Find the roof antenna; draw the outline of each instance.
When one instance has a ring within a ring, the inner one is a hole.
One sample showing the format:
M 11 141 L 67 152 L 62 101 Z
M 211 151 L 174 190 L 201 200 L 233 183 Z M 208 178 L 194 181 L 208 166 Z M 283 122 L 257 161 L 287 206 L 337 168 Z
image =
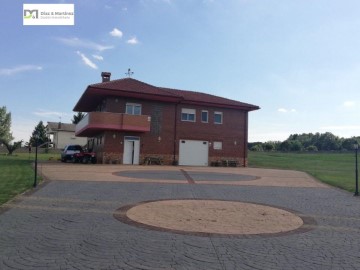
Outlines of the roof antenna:
M 129 67 L 127 74 L 126 72 L 125 75 L 126 75 L 130 78 L 132 77 L 130 76 L 134 74 L 134 71 L 133 73 Z

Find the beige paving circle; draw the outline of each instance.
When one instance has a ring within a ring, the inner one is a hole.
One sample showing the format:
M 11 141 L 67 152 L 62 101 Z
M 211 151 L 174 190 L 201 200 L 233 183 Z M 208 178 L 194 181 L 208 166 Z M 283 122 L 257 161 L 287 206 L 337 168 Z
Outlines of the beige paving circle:
M 281 209 L 265 205 L 233 201 L 211 200 L 196 200 L 187 199 L 183 200 L 165 200 L 142 203 L 125 210 L 126 217 L 136 223 L 146 225 L 152 227 L 162 228 L 166 230 L 189 233 L 235 235 L 274 234 L 283 233 L 298 229 L 304 224 L 302 218 L 288 211 Z

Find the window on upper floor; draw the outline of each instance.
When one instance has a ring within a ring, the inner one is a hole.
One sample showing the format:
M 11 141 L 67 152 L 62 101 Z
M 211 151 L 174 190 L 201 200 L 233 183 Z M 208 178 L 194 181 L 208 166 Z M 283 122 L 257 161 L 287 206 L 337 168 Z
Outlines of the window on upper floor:
M 221 112 L 214 112 L 214 123 L 217 124 L 222 124 L 223 122 L 223 113 Z
M 204 110 L 201 112 L 201 121 L 204 123 L 208 123 L 208 111 Z
M 126 103 L 126 112 L 125 112 L 126 114 L 137 115 L 141 115 L 141 104 L 130 103 Z
M 184 121 L 195 122 L 196 118 L 195 115 L 196 111 L 197 110 L 193 109 L 182 108 L 181 115 L 181 120 Z
M 104 112 L 105 110 L 106 105 L 106 101 L 104 100 L 99 104 L 98 105 L 96 109 L 96 111 L 100 112 Z

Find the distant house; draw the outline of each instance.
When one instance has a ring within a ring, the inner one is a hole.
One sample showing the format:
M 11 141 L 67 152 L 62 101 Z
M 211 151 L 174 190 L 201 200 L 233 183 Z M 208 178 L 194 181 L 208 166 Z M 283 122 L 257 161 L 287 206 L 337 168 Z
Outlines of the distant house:
M 260 109 L 257 106 L 204 93 L 158 87 L 130 78 L 110 81 L 111 73 L 102 72 L 103 83 L 89 85 L 75 106 L 74 111 L 88 113 L 76 126 L 75 136 L 89 137 L 88 147 L 97 153 L 97 160 L 103 163 L 114 162 L 124 164 L 140 164 L 159 159 L 165 164 L 204 166 L 222 164 L 228 161 L 239 166 L 247 166 L 248 112 Z
M 87 142 L 87 138 L 80 137 L 76 137 L 75 134 L 75 124 L 64 123 L 58 122 L 48 122 L 47 124 L 46 131 L 51 141 L 54 145 L 54 148 L 58 149 L 62 149 L 68 144 L 74 144 L 85 145 Z

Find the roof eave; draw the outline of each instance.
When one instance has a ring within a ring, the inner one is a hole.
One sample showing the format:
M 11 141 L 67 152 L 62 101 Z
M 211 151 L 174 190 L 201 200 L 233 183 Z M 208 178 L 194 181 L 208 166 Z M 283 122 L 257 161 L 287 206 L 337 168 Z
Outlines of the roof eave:
M 99 88 L 90 86 L 89 85 L 73 109 L 73 111 L 88 112 L 94 109 L 94 108 L 88 106 L 84 100 L 90 95 L 101 97 L 115 96 L 116 97 L 126 97 L 144 99 L 157 101 L 161 101 L 173 103 L 177 103 L 183 99 L 181 97 L 166 95 L 161 95 L 152 93 L 146 94 L 148 93 L 142 93 L 136 92 L 129 90 L 119 90 L 103 88 Z
M 180 103 L 188 104 L 204 106 L 208 106 L 222 108 L 236 109 L 239 110 L 250 111 L 259 110 L 260 108 L 259 106 L 248 104 L 241 105 L 237 105 L 218 103 L 208 102 L 198 101 L 184 100 Z

